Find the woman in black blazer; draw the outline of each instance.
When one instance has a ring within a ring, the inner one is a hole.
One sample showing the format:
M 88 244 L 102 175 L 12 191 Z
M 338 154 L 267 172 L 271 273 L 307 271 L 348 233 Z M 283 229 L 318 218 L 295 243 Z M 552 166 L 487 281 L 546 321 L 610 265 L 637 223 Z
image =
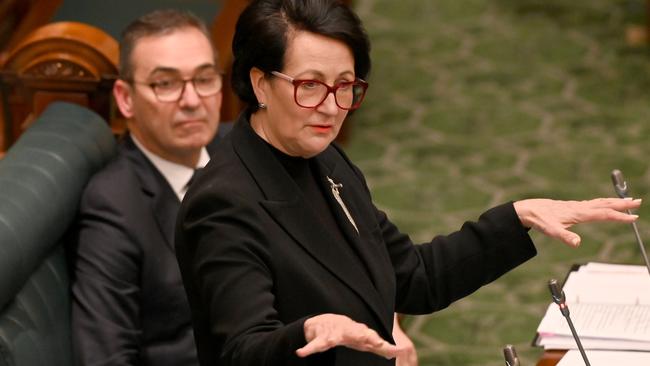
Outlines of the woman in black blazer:
M 233 43 L 234 59 L 233 85 L 248 107 L 186 196 L 181 209 L 177 231 L 177 256 L 192 309 L 198 351 L 202 365 L 391 365 L 402 350 L 391 339 L 393 312 L 420 314 L 436 311 L 469 294 L 535 255 L 536 251 L 526 229 L 532 227 L 576 247 L 580 237 L 565 229 L 576 223 L 597 220 L 631 222 L 636 218 L 619 211 L 639 207 L 640 201 L 612 199 L 573 202 L 539 199 L 506 203 L 485 212 L 476 222 L 467 222 L 459 231 L 416 246 L 374 205 L 362 173 L 333 142 L 347 114 L 361 105 L 368 84 L 364 81 L 370 69 L 369 42 L 357 16 L 335 0 L 261 0 L 252 2 L 239 18 Z

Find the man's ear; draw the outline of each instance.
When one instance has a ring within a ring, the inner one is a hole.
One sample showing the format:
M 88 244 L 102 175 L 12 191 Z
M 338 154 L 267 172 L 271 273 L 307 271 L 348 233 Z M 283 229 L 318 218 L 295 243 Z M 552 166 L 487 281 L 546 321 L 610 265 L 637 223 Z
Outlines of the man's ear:
M 257 99 L 258 103 L 262 103 L 266 104 L 268 102 L 267 98 L 267 94 L 269 85 L 265 77 L 265 73 L 258 68 L 254 67 L 250 69 L 249 75 L 252 87 Z
M 120 111 L 124 117 L 128 119 L 132 118 L 134 113 L 133 108 L 133 90 L 131 86 L 124 80 L 119 79 L 115 81 L 113 88 L 113 94 L 117 105 Z

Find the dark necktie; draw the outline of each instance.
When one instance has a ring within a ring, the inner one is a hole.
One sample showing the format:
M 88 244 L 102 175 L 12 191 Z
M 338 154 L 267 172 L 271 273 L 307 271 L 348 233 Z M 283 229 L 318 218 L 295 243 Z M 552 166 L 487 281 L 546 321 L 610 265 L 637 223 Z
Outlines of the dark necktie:
M 200 173 L 202 169 L 203 168 L 198 168 L 194 170 L 194 172 L 188 181 L 186 185 L 187 188 L 189 188 L 193 182 L 194 182 L 196 178 Z

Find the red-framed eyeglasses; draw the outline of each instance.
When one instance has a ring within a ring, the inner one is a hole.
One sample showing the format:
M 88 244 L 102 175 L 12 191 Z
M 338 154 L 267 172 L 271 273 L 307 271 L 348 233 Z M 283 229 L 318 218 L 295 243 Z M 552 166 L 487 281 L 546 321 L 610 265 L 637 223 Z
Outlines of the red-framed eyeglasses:
M 336 105 L 340 108 L 346 110 L 354 110 L 360 107 L 369 84 L 365 81 L 357 78 L 353 81 L 346 81 L 340 82 L 331 87 L 320 80 L 302 79 L 296 79 L 285 74 L 273 70 L 270 74 L 290 82 L 294 85 L 294 99 L 297 105 L 304 108 L 316 108 L 322 104 L 330 93 L 334 95 Z

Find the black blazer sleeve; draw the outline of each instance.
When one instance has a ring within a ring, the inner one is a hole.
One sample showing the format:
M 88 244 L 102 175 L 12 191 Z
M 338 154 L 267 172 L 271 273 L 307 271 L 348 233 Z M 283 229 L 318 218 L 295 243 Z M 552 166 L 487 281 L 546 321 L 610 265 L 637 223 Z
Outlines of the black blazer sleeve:
M 517 216 L 512 201 L 490 209 L 481 215 L 476 222 L 469 221 L 464 223 L 461 229 L 448 235 L 438 235 L 429 242 L 416 245 L 391 222 L 385 213 L 372 204 L 372 208 L 378 225 L 378 234 L 386 245 L 395 272 L 396 284 L 395 312 L 409 314 L 427 314 L 444 308 L 453 302 L 466 296 L 501 276 L 536 255 L 536 249 L 530 237 Z M 350 162 L 342 151 L 340 151 L 369 197 L 370 193 L 363 175 L 359 169 Z
M 163 366 L 196 365 L 197 361 L 189 307 L 172 245 L 174 222 L 180 202 L 162 176 L 156 175 L 152 165 L 149 170 L 135 170 L 133 160 L 121 156 L 92 178 L 82 197 L 74 247 L 71 252 L 72 280 L 72 328 L 76 361 L 83 365 L 150 365 Z M 139 161 L 145 163 L 144 156 L 138 152 Z M 151 181 L 145 187 L 143 179 Z
M 414 246 L 386 217 L 384 213 L 378 210 L 377 214 L 396 274 L 396 311 L 409 314 L 424 314 L 445 308 L 453 302 L 468 295 L 536 255 L 535 248 L 525 230 L 519 223 L 511 203 L 507 203 L 489 210 L 480 216 L 477 222 L 466 222 L 460 230 L 449 235 L 436 236 L 431 242 Z
M 128 229 L 127 221 L 134 218 L 125 212 L 120 203 L 124 199 L 140 202 L 136 197 L 112 196 L 102 183 L 98 185 L 91 183 L 84 193 L 80 208 L 76 245 L 72 250 L 73 280 L 72 327 L 77 365 L 93 364 L 138 365 L 141 339 L 140 308 L 141 290 L 139 286 L 140 265 L 138 247 Z M 106 184 L 124 184 L 124 182 L 113 181 Z

